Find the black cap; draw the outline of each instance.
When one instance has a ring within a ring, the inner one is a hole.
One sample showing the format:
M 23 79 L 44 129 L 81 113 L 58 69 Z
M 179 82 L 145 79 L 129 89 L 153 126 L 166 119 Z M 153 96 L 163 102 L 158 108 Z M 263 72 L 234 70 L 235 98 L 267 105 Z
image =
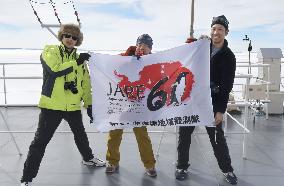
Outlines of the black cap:
M 143 34 L 137 38 L 136 45 L 141 44 L 142 43 L 146 45 L 151 49 L 152 49 L 153 41 L 151 37 L 147 34 Z
M 229 21 L 227 19 L 224 15 L 220 15 L 222 16 L 215 17 L 214 16 L 211 24 L 211 27 L 216 24 L 219 24 L 224 26 L 227 31 L 228 29 Z

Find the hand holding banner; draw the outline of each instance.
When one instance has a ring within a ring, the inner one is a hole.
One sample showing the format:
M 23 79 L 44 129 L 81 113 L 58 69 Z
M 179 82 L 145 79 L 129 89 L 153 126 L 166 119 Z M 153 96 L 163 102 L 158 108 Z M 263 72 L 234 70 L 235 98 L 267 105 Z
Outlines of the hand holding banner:
M 98 130 L 104 131 L 120 128 L 146 126 L 184 126 L 211 125 L 214 121 L 210 90 L 210 74 L 209 41 L 203 40 L 190 44 L 186 44 L 169 50 L 143 56 L 138 60 L 133 56 L 126 56 L 99 54 L 93 54 L 89 63 L 92 83 L 94 112 L 96 116 L 94 123 Z

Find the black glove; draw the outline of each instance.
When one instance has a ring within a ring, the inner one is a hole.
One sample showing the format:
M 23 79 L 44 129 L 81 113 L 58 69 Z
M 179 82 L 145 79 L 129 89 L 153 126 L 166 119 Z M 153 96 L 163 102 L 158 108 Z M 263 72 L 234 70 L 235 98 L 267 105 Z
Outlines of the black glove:
M 80 53 L 79 57 L 76 61 L 78 66 L 84 63 L 85 60 L 90 60 L 88 59 L 92 56 L 90 54 L 86 53 Z
M 90 123 L 93 123 L 92 108 L 92 105 L 89 105 L 87 109 L 87 115 L 88 115 L 90 119 Z

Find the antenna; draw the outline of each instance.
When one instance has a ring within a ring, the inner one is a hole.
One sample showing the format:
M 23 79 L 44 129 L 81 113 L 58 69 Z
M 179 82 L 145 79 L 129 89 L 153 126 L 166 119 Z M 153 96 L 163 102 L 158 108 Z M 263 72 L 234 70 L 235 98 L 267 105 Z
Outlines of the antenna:
M 245 41 L 249 41 L 249 39 L 247 35 L 244 36 L 246 37 L 242 40 Z
M 248 41 L 249 43 L 248 47 L 249 57 L 249 63 L 248 74 L 251 74 L 251 65 L 250 54 L 252 50 L 252 47 L 250 38 L 246 35 L 245 34 L 245 39 L 244 37 L 243 41 Z

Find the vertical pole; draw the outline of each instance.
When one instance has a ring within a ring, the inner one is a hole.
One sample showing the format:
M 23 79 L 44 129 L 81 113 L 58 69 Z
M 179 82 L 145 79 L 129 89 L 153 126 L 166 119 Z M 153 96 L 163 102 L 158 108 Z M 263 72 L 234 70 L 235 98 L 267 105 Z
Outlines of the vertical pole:
M 156 158 L 160 157 L 159 156 L 160 149 L 162 142 L 163 138 L 164 138 L 166 126 L 164 128 L 161 136 L 159 142 L 156 154 Z
M 194 21 L 194 0 L 192 0 L 191 3 L 191 16 L 190 31 L 190 37 L 193 38 L 194 38 L 193 35 L 194 31 L 193 27 Z
M 251 52 L 249 50 L 249 65 L 248 74 L 251 74 Z
M 248 107 L 246 103 L 245 110 L 245 114 L 244 123 L 244 127 L 243 142 L 243 159 L 246 159 L 247 155 L 246 157 L 247 151 L 246 153 L 247 149 L 247 136 L 245 128 L 247 128 L 247 122 L 248 118 L 247 120 L 248 114 Z
M 6 81 L 5 76 L 6 78 L 5 73 L 5 64 L 3 64 L 3 76 L 4 90 L 4 100 L 5 102 L 4 103 L 6 108 L 7 104 L 7 92 L 6 85 Z
M 246 155 L 247 143 L 246 129 L 245 131 L 246 127 L 247 129 L 248 115 L 248 101 L 247 97 L 248 91 L 248 86 L 250 83 L 250 77 L 248 77 L 247 79 L 246 77 L 246 82 L 245 97 L 245 109 L 244 124 L 243 142 L 243 153 L 242 155 L 243 159 L 246 159 Z
M 266 99 L 269 100 L 269 95 L 270 89 L 269 91 L 270 86 L 269 88 L 270 78 L 270 67 L 269 65 L 267 71 L 268 71 L 267 75 L 268 73 L 267 82 L 268 80 L 267 87 L 267 94 Z M 265 102 L 266 108 L 266 118 L 268 121 L 268 114 L 269 110 L 268 105 L 268 101 L 266 104 Z
M 228 129 L 227 124 L 228 126 L 228 119 L 227 115 L 228 117 L 227 112 L 225 112 L 224 115 L 224 132 L 226 137 L 228 135 L 226 134 Z
M 179 129 L 180 128 L 176 126 L 175 129 L 175 136 L 176 140 L 175 138 L 176 143 L 175 148 L 176 153 L 175 154 L 175 165 L 177 165 L 178 155 L 177 147 L 178 145 Z

